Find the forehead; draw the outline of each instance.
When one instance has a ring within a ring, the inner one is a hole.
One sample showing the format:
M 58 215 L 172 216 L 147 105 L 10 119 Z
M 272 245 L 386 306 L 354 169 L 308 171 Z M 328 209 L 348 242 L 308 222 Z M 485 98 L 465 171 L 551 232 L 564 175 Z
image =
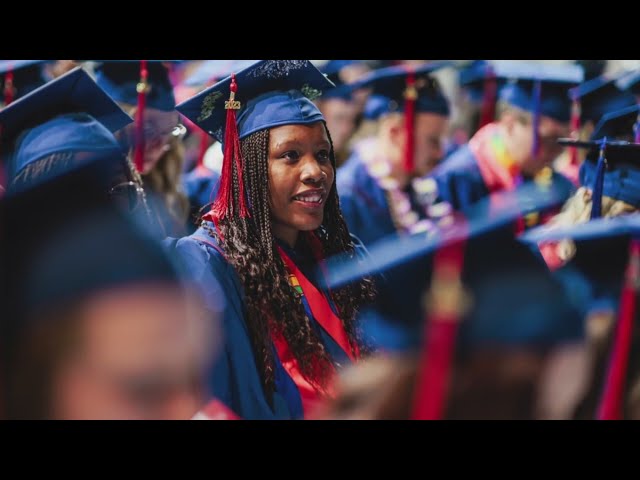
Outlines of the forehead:
M 415 117 L 415 123 L 414 128 L 417 132 L 432 131 L 441 129 L 446 127 L 448 120 L 446 116 L 434 113 L 428 112 L 419 112 Z
M 271 128 L 269 134 L 270 142 L 270 146 L 281 144 L 287 142 L 309 142 L 328 141 L 327 133 L 324 124 L 321 122 L 317 122 L 309 125 L 299 124 L 285 125 Z
M 174 284 L 142 284 L 133 286 L 107 290 L 93 296 L 85 303 L 83 311 L 85 339 L 84 350 L 87 356 L 98 363 L 116 368 L 144 368 L 152 364 L 179 364 L 199 356 L 210 349 L 206 343 L 215 335 L 211 332 L 205 332 L 208 323 L 201 317 L 195 315 L 191 304 L 194 300 L 185 296 L 184 292 Z

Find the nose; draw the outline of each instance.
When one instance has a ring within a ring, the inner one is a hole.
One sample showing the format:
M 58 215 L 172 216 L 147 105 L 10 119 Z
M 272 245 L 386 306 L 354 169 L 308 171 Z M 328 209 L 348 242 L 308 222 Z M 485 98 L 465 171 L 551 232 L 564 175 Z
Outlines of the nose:
M 308 158 L 307 160 L 306 158 L 302 167 L 301 177 L 301 181 L 306 184 L 318 185 L 325 181 L 328 175 L 323 171 L 315 158 Z

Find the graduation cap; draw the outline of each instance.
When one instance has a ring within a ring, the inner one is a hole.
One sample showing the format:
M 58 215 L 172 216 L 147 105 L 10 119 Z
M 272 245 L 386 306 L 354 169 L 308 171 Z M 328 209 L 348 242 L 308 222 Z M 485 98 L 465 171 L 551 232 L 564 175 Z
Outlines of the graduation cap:
M 632 93 L 633 95 L 640 96 L 640 70 L 636 70 L 632 71 L 624 72 L 619 75 L 616 81 L 616 86 L 622 90 L 628 91 Z
M 522 236 L 521 240 L 527 242 L 554 241 L 568 238 L 601 248 L 594 253 L 597 254 L 603 250 L 602 245 L 610 246 L 614 245 L 613 253 L 619 253 L 622 245 L 614 240 L 629 240 L 627 260 L 623 266 L 610 257 L 604 263 L 601 258 L 590 260 L 598 265 L 596 271 L 599 276 L 610 274 L 610 272 L 602 273 L 602 267 L 607 268 L 613 262 L 616 276 L 620 278 L 624 270 L 625 276 L 620 299 L 617 325 L 609 359 L 604 385 L 597 413 L 597 419 L 623 419 L 625 381 L 636 316 L 636 300 L 639 292 L 640 276 L 640 215 L 635 214 L 623 215 L 612 218 L 597 218 L 584 223 L 561 227 L 539 227 L 528 232 Z
M 503 87 L 507 80 L 505 76 L 498 76 L 498 72 L 502 73 L 499 64 L 495 66 L 494 61 L 486 60 L 477 60 L 461 67 L 459 71 L 459 84 L 467 93 L 472 102 L 481 105 L 479 129 L 495 120 L 495 116 L 496 102 L 499 90 Z
M 327 76 L 328 79 L 336 85 L 335 88 L 330 89 L 323 93 L 322 100 L 333 98 L 340 99 L 347 102 L 351 101 L 353 98 L 352 96 L 355 89 L 351 86 L 351 82 L 344 78 L 343 74 L 344 70 L 360 65 L 366 65 L 362 60 L 330 60 L 319 67 L 320 71 Z
M 600 75 L 585 82 L 576 87 L 569 90 L 569 95 L 572 100 L 577 100 L 580 105 L 580 121 L 583 123 L 590 121 L 595 125 L 606 114 L 626 107 L 635 105 L 637 103 L 634 96 L 629 92 L 619 87 L 615 78 L 604 75 Z
M 2 308 L 0 327 L 0 348 L 2 369 L 12 369 L 24 339 L 44 321 L 56 320 L 66 317 L 47 315 L 59 308 L 76 306 L 89 297 L 112 288 L 126 288 L 132 285 L 154 283 L 178 284 L 177 274 L 162 248 L 140 229 L 117 211 L 101 187 L 102 167 L 92 162 L 51 182 L 39 185 L 27 191 L 0 199 L 0 220 L 3 227 L 0 232 L 0 304 Z M 13 377 L 8 370 L 3 370 L 3 380 Z M 33 214 L 44 210 L 44 214 L 38 214 L 35 222 Z
M 572 139 L 559 139 L 560 144 L 589 150 L 580 170 L 580 183 L 592 189 L 592 207 L 591 218 L 598 218 L 601 214 L 602 196 L 607 196 L 640 207 L 640 144 L 629 140 L 634 140 L 633 130 L 637 122 L 640 106 L 631 106 L 621 110 L 607 114 L 597 124 L 590 141 L 580 141 Z
M 178 111 L 212 136 L 223 143 L 224 155 L 220 187 L 212 209 L 213 216 L 220 219 L 234 212 L 248 217 L 242 177 L 242 162 L 239 141 L 255 132 L 278 126 L 296 124 L 311 124 L 325 119 L 312 101 L 333 85 L 320 71 L 307 60 L 262 60 L 240 71 L 204 90 L 176 107 Z M 231 186 L 234 170 L 238 177 L 240 205 L 234 205 Z
M 228 77 L 233 73 L 238 72 L 258 62 L 258 60 L 204 60 L 184 82 L 186 86 L 195 87 L 209 86 L 216 82 Z M 202 168 L 204 164 L 204 158 L 210 142 L 210 138 L 205 130 L 200 129 L 200 147 L 197 160 L 196 168 Z
M 619 88 L 616 84 L 615 78 L 611 78 L 604 75 L 600 75 L 595 77 L 591 77 L 585 82 L 569 90 L 569 94 L 572 104 L 570 124 L 571 128 L 571 136 L 578 140 L 580 136 L 581 123 L 591 122 L 595 126 L 606 113 L 636 104 L 635 98 L 631 93 Z M 569 164 L 574 171 L 578 169 L 578 155 L 576 147 L 571 147 Z
M 375 120 L 386 114 L 396 112 L 404 112 L 406 133 L 407 137 L 404 166 L 407 172 L 413 172 L 414 142 L 413 125 L 416 113 L 433 113 L 446 116 L 450 113 L 449 102 L 443 93 L 438 81 L 431 74 L 439 69 L 453 65 L 450 61 L 430 62 L 415 68 L 403 65 L 389 67 L 373 71 L 363 77 L 352 85 L 353 89 L 368 88 L 373 89 L 365 105 L 364 114 L 365 118 Z
M 438 229 L 429 233 L 402 237 L 393 235 L 368 247 L 369 255 L 357 260 L 335 257 L 327 261 L 329 287 L 334 288 L 367 275 L 385 273 L 401 265 L 415 265 L 419 270 L 416 275 L 431 276 L 431 298 L 425 330 L 423 371 L 416 390 L 417 398 L 413 418 L 441 418 L 446 398 L 449 371 L 455 348 L 467 349 L 482 346 L 509 345 L 547 346 L 576 336 L 581 327 L 576 314 L 572 317 L 571 305 L 563 299 L 562 291 L 546 269 L 527 247 L 519 246 L 513 238 L 510 225 L 522 215 L 554 205 L 565 198 L 564 186 L 554 181 L 546 188 L 533 183 L 524 184 L 514 191 L 494 193 L 469 209 L 463 216 L 459 213 L 447 222 L 442 220 Z M 410 331 L 412 336 L 416 335 L 415 326 L 405 325 L 399 329 Z M 431 268 L 419 259 L 432 257 Z M 535 298 L 531 295 L 532 290 L 538 293 Z
M 2 93 L 5 107 L 17 99 L 46 83 L 47 79 L 43 70 L 43 64 L 47 61 L 41 60 L 0 60 L 0 90 Z
M 13 179 L 30 164 L 55 153 L 68 152 L 72 153 L 87 152 L 99 155 L 122 155 L 122 149 L 112 133 L 131 123 L 131 119 L 96 83 L 85 71 L 79 67 L 42 86 L 14 102 L 0 112 L 1 143 L 4 162 L 7 166 L 9 179 Z M 59 175 L 62 171 L 50 171 L 42 174 L 41 179 Z
M 210 84 L 228 77 L 233 73 L 238 72 L 258 62 L 258 60 L 205 60 L 185 79 L 184 84 L 188 86 L 209 86 Z
M 144 126 L 144 114 L 146 107 L 169 112 L 174 110 L 176 103 L 168 67 L 164 65 L 166 61 L 141 60 L 139 61 L 109 61 L 101 62 L 95 67 L 96 81 L 115 101 L 132 105 L 137 105 L 135 121 L 136 125 L 134 163 L 138 171 L 142 173 L 144 162 L 145 141 Z

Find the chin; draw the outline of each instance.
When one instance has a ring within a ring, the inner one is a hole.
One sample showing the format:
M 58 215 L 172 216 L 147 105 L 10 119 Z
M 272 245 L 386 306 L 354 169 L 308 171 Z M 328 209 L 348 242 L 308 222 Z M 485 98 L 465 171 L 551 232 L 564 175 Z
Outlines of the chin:
M 294 224 L 299 231 L 313 231 L 319 228 L 322 224 L 323 217 L 319 218 L 308 219 L 301 221 L 294 222 Z

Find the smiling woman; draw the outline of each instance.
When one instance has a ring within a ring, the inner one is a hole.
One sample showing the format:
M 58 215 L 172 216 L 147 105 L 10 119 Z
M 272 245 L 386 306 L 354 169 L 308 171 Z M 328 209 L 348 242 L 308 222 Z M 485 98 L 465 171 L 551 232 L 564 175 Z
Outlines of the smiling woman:
M 243 418 L 302 418 L 308 415 L 323 398 L 332 394 L 332 378 L 336 368 L 356 360 L 367 350 L 358 333 L 355 317 L 359 307 L 373 296 L 373 286 L 368 279 L 331 292 L 314 273 L 326 257 L 339 253 L 357 254 L 340 210 L 335 182 L 335 159 L 331 138 L 321 114 L 310 99 L 332 85 L 309 61 L 261 61 L 209 88 L 177 107 L 178 111 L 223 142 L 225 147 L 224 162 L 218 197 L 196 233 L 176 243 L 176 253 L 208 297 L 217 295 L 209 286 L 211 279 L 218 279 L 228 299 L 224 325 L 226 345 L 212 375 L 213 394 Z

